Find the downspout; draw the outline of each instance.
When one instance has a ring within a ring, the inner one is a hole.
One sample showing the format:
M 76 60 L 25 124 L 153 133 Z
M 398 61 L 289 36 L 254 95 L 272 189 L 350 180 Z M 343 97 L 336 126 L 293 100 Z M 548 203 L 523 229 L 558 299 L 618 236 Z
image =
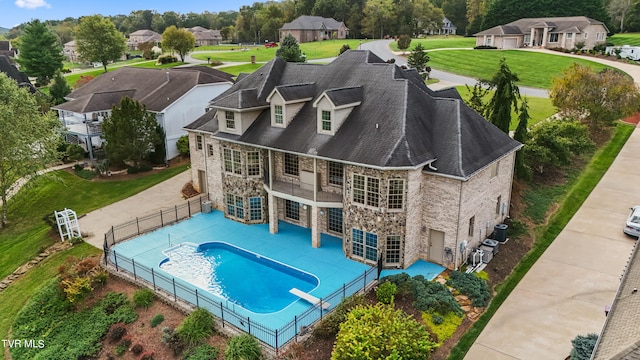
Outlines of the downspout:
M 460 250 L 459 247 L 459 237 L 461 208 L 462 194 L 462 181 L 460 181 L 459 192 L 458 214 L 458 218 L 457 222 L 458 224 L 456 234 L 456 250 L 454 259 L 455 263 L 455 270 L 458 270 L 458 254 Z

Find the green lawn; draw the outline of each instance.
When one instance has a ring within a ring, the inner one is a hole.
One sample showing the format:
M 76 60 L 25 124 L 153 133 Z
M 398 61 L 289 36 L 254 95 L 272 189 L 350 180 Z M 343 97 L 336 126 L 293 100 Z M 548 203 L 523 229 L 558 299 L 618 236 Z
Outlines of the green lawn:
M 520 79 L 519 85 L 545 89 L 551 86 L 553 78 L 561 76 L 563 71 L 574 63 L 592 67 L 596 72 L 606 68 L 606 66 L 592 61 L 563 56 L 514 50 L 448 50 L 429 52 L 430 60 L 428 64 L 432 68 L 478 79 L 490 79 L 499 68 L 499 61 L 504 57 L 511 71 L 517 74 Z
M 529 107 L 529 112 L 530 118 L 528 125 L 530 126 L 546 119 L 557 112 L 557 110 L 553 105 L 549 98 L 532 97 L 528 96 L 527 99 Z M 470 98 L 470 93 L 465 86 L 457 86 L 456 88 L 465 101 Z M 510 128 L 513 132 L 517 126 L 517 114 L 512 111 L 512 117 L 513 121 Z M 485 98 L 485 104 L 494 95 L 494 91 L 490 91 Z
M 192 53 L 192 57 L 206 62 L 207 58 L 224 62 L 250 62 L 252 56 L 255 56 L 255 61 L 260 62 L 266 62 L 274 58 L 277 48 L 253 47 L 248 47 L 246 51 L 241 50 Z M 307 43 L 300 44 L 300 48 L 307 57 L 307 59 L 318 59 L 334 57 L 338 55 L 340 49 L 344 44 L 348 44 L 351 49 L 357 49 L 361 40 L 348 39 L 346 40 L 331 40 Z
M 259 68 L 264 65 L 263 63 L 249 64 L 246 64 L 230 66 L 220 67 L 216 69 L 226 72 L 235 76 L 239 75 L 241 73 L 252 73 Z
M 607 42 L 610 42 L 617 46 L 625 45 L 636 46 L 640 46 L 640 33 L 619 33 L 621 34 L 616 34 L 607 38 Z
M 86 213 L 128 197 L 186 170 L 186 165 L 169 169 L 152 175 L 129 181 L 91 181 L 85 180 L 64 171 L 59 171 L 45 175 L 36 180 L 35 186 L 24 189 L 17 194 L 9 203 L 9 211 L 8 216 L 9 226 L 0 230 L 0 278 L 3 278 L 34 257 L 43 249 L 60 240 L 55 236 L 51 236 L 50 229 L 42 220 L 45 215 L 50 214 L 55 210 L 66 208 L 72 209 L 79 215 Z
M 412 39 L 408 51 L 411 51 L 417 44 L 421 44 L 426 50 L 449 48 L 471 48 L 475 47 L 476 43 L 475 37 L 465 37 L 457 35 L 450 35 L 446 37 L 443 35 L 434 35 L 426 38 L 418 39 Z M 394 51 L 402 51 L 397 46 L 397 42 L 390 42 L 390 48 Z

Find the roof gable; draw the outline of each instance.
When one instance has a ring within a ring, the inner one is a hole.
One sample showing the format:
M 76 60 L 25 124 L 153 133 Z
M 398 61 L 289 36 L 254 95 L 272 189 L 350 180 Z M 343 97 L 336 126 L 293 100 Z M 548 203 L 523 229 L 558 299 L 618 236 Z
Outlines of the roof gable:
M 556 33 L 570 32 L 581 33 L 587 26 L 594 25 L 602 25 L 607 32 L 608 30 L 603 22 L 589 18 L 585 16 L 575 16 L 571 17 L 559 17 L 537 18 L 523 18 L 504 25 L 499 25 L 475 34 L 475 36 L 482 35 L 523 35 L 529 33 L 532 28 L 547 28 Z
M 216 106 L 237 109 L 247 108 L 248 104 L 266 106 L 256 120 L 241 136 L 217 131 L 213 136 L 251 145 L 276 149 L 301 154 L 309 154 L 325 158 L 383 168 L 417 168 L 436 161 L 439 165 L 438 173 L 465 178 L 504 155 L 518 149 L 521 145 L 465 105 L 463 101 L 450 90 L 437 95 L 416 78 L 415 71 L 403 70 L 396 65 L 386 63 L 368 51 L 347 51 L 328 65 L 314 65 L 273 61 L 254 73 L 245 77 L 225 93 L 211 102 Z M 271 126 L 271 113 L 267 108 L 267 97 L 261 98 L 261 92 L 270 89 L 267 94 L 308 83 L 315 83 L 312 99 L 328 98 L 335 106 L 360 102 L 359 106 L 354 107 L 334 135 L 317 133 L 317 110 L 310 101 L 304 104 L 285 128 Z

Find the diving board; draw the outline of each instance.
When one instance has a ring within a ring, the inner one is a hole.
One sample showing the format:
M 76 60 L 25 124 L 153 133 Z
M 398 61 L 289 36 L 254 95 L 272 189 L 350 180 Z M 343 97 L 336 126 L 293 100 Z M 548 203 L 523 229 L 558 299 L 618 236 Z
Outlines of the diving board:
M 289 290 L 290 293 L 297 296 L 314 305 L 317 305 L 321 303 L 320 299 L 310 294 L 296 288 L 293 288 Z M 326 309 L 330 307 L 330 304 L 326 302 L 322 301 L 322 309 Z

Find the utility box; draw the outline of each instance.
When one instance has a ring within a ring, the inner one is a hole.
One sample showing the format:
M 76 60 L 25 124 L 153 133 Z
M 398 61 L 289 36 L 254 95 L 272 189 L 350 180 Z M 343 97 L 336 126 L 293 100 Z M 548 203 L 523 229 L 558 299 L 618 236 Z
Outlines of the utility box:
M 212 205 L 211 201 L 203 201 L 202 204 L 202 212 L 205 213 L 210 213 L 211 211 Z
M 480 248 L 483 252 L 483 255 L 482 260 L 484 263 L 488 263 L 492 260 L 493 256 L 493 248 L 486 245 L 481 245 Z
M 499 244 L 500 244 L 497 240 L 491 239 L 485 239 L 482 243 L 482 245 L 487 246 L 492 248 L 492 251 L 493 255 L 497 254 L 498 252 Z
M 496 224 L 494 228 L 494 239 L 501 243 L 505 243 L 507 240 L 507 233 L 508 225 L 504 224 Z

